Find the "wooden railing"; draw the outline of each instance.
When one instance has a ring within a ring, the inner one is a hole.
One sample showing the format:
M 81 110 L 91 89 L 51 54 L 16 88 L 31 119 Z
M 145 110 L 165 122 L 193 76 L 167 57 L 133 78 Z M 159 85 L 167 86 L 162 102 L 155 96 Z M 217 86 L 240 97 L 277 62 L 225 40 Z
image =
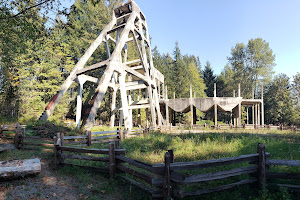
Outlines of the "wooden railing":
M 123 140 L 124 139 L 134 137 L 143 134 L 145 135 L 149 132 L 149 128 L 141 129 L 124 130 L 117 128 L 117 130 L 106 131 L 96 132 L 87 131 L 85 135 L 71 136 L 65 136 L 62 134 L 59 136 L 61 137 L 64 144 L 78 145 L 81 146 L 91 146 L 92 144 L 101 143 L 118 142 Z
M 187 162 L 174 162 L 174 154 L 173 150 L 166 151 L 164 159 L 166 162 L 153 165 L 129 158 L 124 156 L 126 149 L 121 149 L 112 142 L 109 143 L 108 149 L 100 149 L 78 148 L 63 146 L 61 138 L 55 138 L 55 147 L 54 149 L 56 166 L 70 164 L 65 160 L 76 159 L 109 163 L 106 167 L 98 168 L 87 166 L 79 166 L 84 168 L 110 174 L 111 179 L 115 178 L 115 174 L 118 173 L 118 176 L 133 185 L 144 190 L 154 198 L 159 198 L 168 199 L 172 197 L 180 198 L 198 196 L 205 194 L 222 191 L 239 186 L 256 183 L 262 187 L 272 178 L 278 178 L 299 179 L 300 173 L 288 173 L 270 172 L 268 168 L 273 165 L 282 165 L 300 167 L 300 160 L 269 160 L 270 154 L 266 153 L 264 144 L 258 144 L 257 149 L 257 153 L 233 157 L 210 160 Z M 223 179 L 230 179 L 227 184 L 220 185 L 217 187 L 204 188 L 199 190 L 190 191 L 186 191 L 184 187 L 191 184 L 207 183 Z M 204 170 L 196 170 L 199 169 L 219 167 L 223 168 L 235 164 L 228 169 L 211 173 L 198 173 Z M 300 185 L 294 185 L 278 184 L 278 186 L 287 187 L 290 189 L 299 189 Z M 90 156 L 93 154 L 98 154 L 107 155 L 103 157 Z M 240 166 L 239 163 L 247 163 Z M 79 154 L 88 154 L 90 155 L 76 155 Z M 67 152 L 72 152 L 72 154 L 67 154 Z M 246 177 L 240 175 L 247 175 Z M 231 178 L 236 177 L 236 179 Z
M 266 175 L 270 182 L 271 181 L 274 179 L 282 179 L 299 180 L 300 178 L 300 173 L 294 173 L 278 172 L 274 172 L 268 171 L 266 174 Z M 300 160 L 281 160 L 269 159 L 271 160 L 267 160 L 267 164 L 270 169 L 271 170 L 272 170 L 272 166 L 281 166 L 298 167 L 299 169 L 300 165 Z M 275 184 L 280 187 L 286 187 L 287 189 L 300 192 L 300 185 L 281 184 L 277 184 L 279 183 Z
M 14 139 L 15 134 L 17 127 L 16 129 L 17 125 L 15 124 L 11 125 L 0 125 L 0 137 L 2 140 L 9 141 L 13 141 Z
M 279 125 L 281 126 L 269 125 L 260 125 L 246 124 L 242 124 L 242 126 L 240 127 L 235 127 L 232 125 L 224 124 L 220 124 L 216 126 L 214 125 L 209 125 L 205 124 L 201 125 L 196 125 L 194 124 L 192 128 L 194 130 L 203 129 L 215 129 L 219 130 L 234 129 L 261 129 L 278 130 L 285 130 L 298 131 L 300 130 L 296 127 L 298 126 L 287 126 Z M 175 129 L 177 128 L 173 126 L 171 128 L 167 128 L 170 130 Z
M 147 134 L 149 131 L 149 129 L 135 129 L 131 131 L 118 129 L 117 130 L 109 131 L 93 132 L 87 131 L 85 135 L 70 136 L 66 136 L 62 133 L 58 133 L 61 139 L 63 145 L 66 144 L 76 146 L 90 146 L 96 143 L 103 143 L 116 142 L 116 145 L 125 138 L 129 138 L 137 136 L 141 134 Z M 11 139 L 15 144 L 16 148 L 26 150 L 40 150 L 48 152 L 53 152 L 53 140 L 49 138 L 44 138 L 40 136 L 25 136 L 25 128 L 21 126 L 17 126 L 20 128 L 15 128 L 13 125 L 9 128 L 5 126 L 2 130 L 1 134 L 1 138 Z M 11 131 L 15 131 L 14 133 L 10 133 L 6 134 L 7 130 Z
M 4 125 L 0 125 L 0 136 L 1 140 L 10 142 L 14 142 L 15 140 L 15 136 L 17 131 L 21 132 L 21 131 L 25 132 L 26 125 L 20 125 L 17 123 L 18 124 Z
M 25 134 L 25 130 L 23 127 L 22 129 L 18 129 L 15 134 L 14 141 L 16 148 L 26 150 L 41 150 L 45 152 L 52 152 L 53 150 L 54 145 L 53 144 L 53 140 L 49 138 L 43 138 L 39 136 L 26 136 Z

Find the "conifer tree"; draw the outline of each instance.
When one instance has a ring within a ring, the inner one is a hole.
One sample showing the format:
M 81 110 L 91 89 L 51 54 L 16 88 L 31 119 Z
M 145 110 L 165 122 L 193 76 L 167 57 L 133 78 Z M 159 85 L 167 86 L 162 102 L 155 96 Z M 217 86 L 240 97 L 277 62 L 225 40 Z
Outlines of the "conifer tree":
M 266 123 L 269 124 L 277 124 L 279 123 L 285 125 L 292 124 L 294 123 L 296 118 L 296 114 L 297 114 L 294 109 L 294 104 L 293 99 L 291 93 L 291 86 L 289 82 L 289 78 L 288 76 L 284 74 L 279 74 L 281 75 L 276 76 L 268 86 L 266 86 L 266 92 L 264 96 L 265 110 L 265 115 Z
M 211 65 L 209 61 L 207 61 L 205 67 L 204 65 L 203 78 L 204 82 L 206 86 L 205 92 L 208 97 L 213 97 L 214 95 L 214 84 L 216 81 L 216 76 L 214 74 L 212 69 L 210 65 Z

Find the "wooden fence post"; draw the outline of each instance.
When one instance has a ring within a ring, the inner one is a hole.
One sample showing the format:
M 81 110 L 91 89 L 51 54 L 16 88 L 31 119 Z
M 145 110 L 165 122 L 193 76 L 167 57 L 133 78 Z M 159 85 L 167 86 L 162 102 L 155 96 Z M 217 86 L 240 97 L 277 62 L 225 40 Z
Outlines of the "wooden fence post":
M 174 150 L 172 149 L 173 150 L 168 150 L 168 151 L 170 155 L 170 162 L 173 163 L 174 163 Z
M 298 126 L 294 125 L 293 130 L 295 133 L 297 131 L 297 127 Z
M 163 195 L 163 199 L 165 200 L 169 200 L 171 196 L 171 187 L 170 180 L 171 174 L 170 169 L 171 157 L 169 152 L 166 152 L 165 155 L 165 167 L 164 180 Z
M 60 133 L 60 146 L 64 146 L 64 133 Z
M 59 164 L 58 153 L 58 145 L 59 147 L 58 143 L 57 145 L 58 139 L 55 135 L 53 138 L 54 142 L 54 150 L 53 148 L 54 155 L 54 159 L 55 169 L 57 169 Z
M 19 149 L 19 132 L 17 129 L 15 135 L 14 140 L 14 144 L 17 149 Z
M 283 125 L 281 124 L 280 126 L 280 130 L 283 130 Z
M 115 144 L 112 142 L 110 142 L 109 145 L 109 169 L 110 179 L 113 179 L 115 175 L 115 170 L 116 172 L 115 168 L 116 164 L 115 153 Z
M 148 130 L 147 126 L 145 126 L 144 131 L 145 136 L 149 135 L 148 134 Z
M 87 137 L 87 146 L 91 146 L 92 142 L 91 137 L 91 131 L 87 131 L 86 133 Z
M 258 174 L 258 178 L 260 185 L 261 189 L 262 188 L 265 186 L 266 182 L 266 158 L 265 145 L 261 143 L 258 143 L 257 148 L 257 153 L 259 154 L 258 161 L 258 167 L 259 165 Z

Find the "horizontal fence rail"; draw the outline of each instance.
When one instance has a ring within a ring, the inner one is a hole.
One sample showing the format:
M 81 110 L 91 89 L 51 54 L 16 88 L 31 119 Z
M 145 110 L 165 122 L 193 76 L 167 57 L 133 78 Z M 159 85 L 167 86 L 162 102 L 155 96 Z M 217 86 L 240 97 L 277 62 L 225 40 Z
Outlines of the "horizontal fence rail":
M 129 158 L 125 156 L 126 150 L 117 148 L 113 142 L 110 142 L 108 149 L 101 149 L 79 148 L 62 146 L 61 138 L 59 137 L 54 139 L 55 162 L 57 166 L 62 165 L 70 165 L 64 160 L 70 160 L 75 159 L 107 163 L 107 167 L 101 167 L 79 166 L 91 170 L 95 170 L 100 172 L 109 174 L 111 179 L 115 178 L 115 174 L 118 173 L 120 178 L 128 182 L 132 185 L 145 191 L 151 195 L 153 199 L 168 199 L 173 197 L 180 198 L 198 196 L 215 192 L 218 192 L 244 185 L 257 184 L 262 187 L 271 179 L 275 178 L 292 179 L 300 179 L 300 173 L 290 173 L 270 172 L 268 169 L 272 166 L 281 166 L 300 167 L 300 160 L 278 160 L 270 159 L 270 154 L 266 152 L 264 144 L 258 144 L 257 149 L 257 153 L 232 157 L 201 161 L 183 162 L 174 162 L 174 154 L 173 150 L 169 150 L 165 155 L 165 162 L 151 165 L 140 161 Z M 184 186 L 192 184 L 206 183 L 224 179 L 232 180 L 225 184 L 214 187 L 199 189 L 192 191 L 185 191 Z M 200 171 L 192 172 L 198 169 L 221 167 L 224 166 L 232 166 L 229 169 L 213 172 L 199 174 Z M 299 189 L 299 185 L 277 184 L 277 186 L 284 187 L 295 190 Z M 106 155 L 103 157 L 93 156 L 93 154 L 99 154 Z M 247 163 L 241 166 L 238 163 Z M 79 154 L 89 154 L 87 155 L 77 155 Z M 230 178 L 236 177 L 235 180 Z M 193 175 L 185 175 L 191 173 Z
M 54 152 L 55 164 L 56 168 L 60 166 L 69 165 L 81 167 L 86 169 L 108 174 L 111 179 L 120 178 L 137 187 L 142 189 L 148 193 L 155 199 L 165 199 L 190 197 L 222 191 L 244 185 L 255 184 L 261 187 L 267 183 L 271 183 L 273 179 L 287 179 L 296 180 L 300 178 L 300 173 L 290 173 L 275 171 L 271 169 L 276 166 L 300 167 L 300 160 L 288 160 L 270 159 L 271 154 L 267 153 L 263 144 L 258 144 L 256 153 L 232 157 L 200 161 L 182 162 L 174 162 L 174 151 L 170 150 L 164 154 L 164 163 L 150 164 L 126 157 L 126 150 L 120 148 L 120 142 L 125 138 L 129 138 L 141 134 L 147 134 L 152 128 L 130 130 L 123 130 L 119 129 L 110 131 L 93 132 L 87 131 L 85 135 L 75 136 L 66 136 L 62 133 L 58 133 L 52 140 L 48 138 L 41 138 L 37 136 L 33 136 L 29 137 L 25 136 L 25 128 L 18 127 L 16 130 L 14 141 L 17 146 L 24 149 L 27 147 L 47 148 Z M 108 142 L 108 149 L 99 149 L 91 148 L 92 143 L 101 143 Z M 300 185 L 279 184 L 275 184 L 280 187 L 285 187 L 296 192 L 300 189 Z M 216 185 L 210 187 L 208 183 L 220 180 L 227 180 Z M 186 186 L 196 184 L 201 185 L 193 189 L 185 190 Z M 88 166 L 96 162 L 104 163 L 96 167 Z M 70 146 L 71 144 L 86 146 L 84 147 Z M 85 162 L 78 162 L 75 160 L 81 160 Z M 204 171 L 207 167 L 208 171 Z
M 105 131 L 96 132 L 86 131 L 86 135 L 70 136 L 66 136 L 62 135 L 60 136 L 65 144 L 75 145 L 84 146 L 91 146 L 92 144 L 101 143 L 118 142 L 128 138 L 134 137 L 142 134 L 146 135 L 151 129 L 147 128 L 141 129 L 123 130 L 118 128 L 117 130 Z
M 201 125 L 195 124 L 192 125 L 191 129 L 196 130 L 206 130 L 213 129 L 220 130 L 239 129 L 257 129 L 276 130 L 284 130 L 299 131 L 299 127 L 298 129 L 297 126 L 287 126 L 279 125 L 281 126 L 271 125 L 265 125 L 247 124 L 242 124 L 242 125 L 238 127 L 231 124 L 221 124 L 215 125 L 203 124 Z M 174 130 L 178 130 L 182 127 L 185 127 L 185 125 L 181 124 L 174 126 L 171 124 L 170 124 L 162 127 L 162 131 Z

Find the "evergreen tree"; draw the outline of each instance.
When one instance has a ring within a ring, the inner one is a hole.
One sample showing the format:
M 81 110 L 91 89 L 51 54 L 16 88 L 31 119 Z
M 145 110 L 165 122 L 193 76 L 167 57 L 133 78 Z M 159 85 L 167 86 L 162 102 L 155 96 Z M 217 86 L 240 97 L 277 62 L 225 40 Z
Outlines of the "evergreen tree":
M 213 97 L 214 95 L 214 84 L 216 81 L 216 76 L 214 74 L 212 69 L 210 65 L 211 65 L 209 61 L 207 61 L 205 67 L 204 65 L 203 78 L 204 82 L 206 86 L 205 92 L 208 97 Z
M 293 107 L 294 102 L 291 93 L 291 86 L 289 82 L 289 78 L 288 76 L 284 74 L 279 74 L 281 75 L 276 76 L 271 83 L 267 86 L 266 87 L 266 92 L 264 96 L 265 110 L 265 114 L 266 124 L 277 124 L 279 123 L 285 125 L 291 124 L 295 122 L 296 113 Z
M 188 78 L 187 73 L 188 75 L 187 67 L 185 64 L 179 48 L 178 42 L 175 43 L 175 48 L 173 53 L 174 57 L 174 62 L 172 70 L 172 78 L 175 85 L 174 84 L 174 88 L 175 94 L 177 98 L 181 98 L 188 97 L 189 95 L 189 91 Z

